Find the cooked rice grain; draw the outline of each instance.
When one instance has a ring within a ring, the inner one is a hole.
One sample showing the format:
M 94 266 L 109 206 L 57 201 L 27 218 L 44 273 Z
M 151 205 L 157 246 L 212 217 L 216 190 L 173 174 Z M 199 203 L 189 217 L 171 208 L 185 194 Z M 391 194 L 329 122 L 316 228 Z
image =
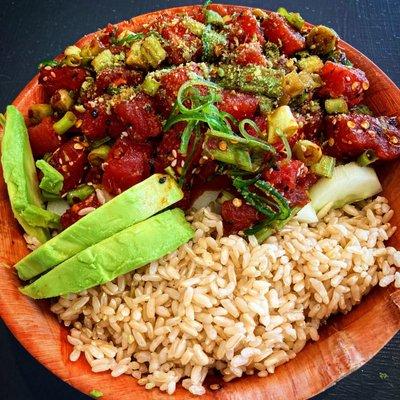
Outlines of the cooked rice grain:
M 188 216 L 196 231 L 194 240 L 170 254 L 138 271 L 134 271 L 111 282 L 76 295 L 61 297 L 52 309 L 66 325 L 72 327 L 68 341 L 74 348 L 70 356 L 70 361 L 76 361 L 83 352 L 94 373 L 110 370 L 113 377 L 130 374 L 148 389 L 156 387 L 170 394 L 174 392 L 177 383 L 182 379 L 182 386 L 193 394 L 202 395 L 205 391 L 203 382 L 209 370 L 213 368 L 220 370 L 226 382 L 244 374 L 264 376 L 274 372 L 276 367 L 288 361 L 301 351 L 308 340 L 318 340 L 318 329 L 323 321 L 336 312 L 348 313 L 374 285 L 386 286 L 393 283 L 400 288 L 400 272 L 396 272 L 396 267 L 400 267 L 400 252 L 391 247 L 385 247 L 384 241 L 395 231 L 388 223 L 393 214 L 384 197 L 377 197 L 361 210 L 349 204 L 341 210 L 329 210 L 317 224 L 309 225 L 293 220 L 283 229 L 260 246 L 253 236 L 247 241 L 239 236 L 222 237 L 221 217 L 207 208 Z

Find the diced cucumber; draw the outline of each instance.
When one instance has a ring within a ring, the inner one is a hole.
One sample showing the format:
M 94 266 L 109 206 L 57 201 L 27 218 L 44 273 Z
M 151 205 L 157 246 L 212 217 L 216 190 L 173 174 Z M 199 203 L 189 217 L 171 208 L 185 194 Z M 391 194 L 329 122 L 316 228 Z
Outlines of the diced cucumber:
M 332 208 L 339 208 L 346 204 L 366 199 L 382 191 L 381 185 L 374 169 L 369 167 L 360 167 L 356 162 L 352 162 L 345 165 L 341 165 L 334 168 L 333 174 L 331 178 L 322 178 L 312 187 L 309 193 L 311 199 L 311 203 L 316 213 L 329 203 L 332 203 Z

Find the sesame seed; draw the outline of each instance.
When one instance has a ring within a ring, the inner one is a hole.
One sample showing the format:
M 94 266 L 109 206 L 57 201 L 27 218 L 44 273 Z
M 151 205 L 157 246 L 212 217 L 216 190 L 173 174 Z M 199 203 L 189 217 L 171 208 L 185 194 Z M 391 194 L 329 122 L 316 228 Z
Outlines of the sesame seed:
M 362 123 L 360 124 L 362 128 L 367 129 L 371 126 L 370 125 L 368 121 L 362 121 L 364 122 L 360 122 Z
M 211 390 L 218 390 L 222 387 L 218 384 L 211 384 L 210 387 Z
M 73 146 L 74 149 L 78 150 L 83 149 L 83 146 L 79 143 L 75 143 Z
M 369 82 L 364 82 L 362 83 L 362 87 L 364 90 L 368 90 L 369 86 Z
M 347 124 L 348 127 L 352 129 L 356 127 L 356 123 L 353 121 L 348 121 Z
M 237 208 L 242 206 L 242 200 L 238 198 L 234 198 L 232 202 L 235 207 L 237 207 Z
M 390 142 L 394 144 L 398 144 L 399 143 L 399 139 L 397 137 L 393 136 L 390 138 Z
M 76 128 L 78 128 L 82 125 L 83 121 L 80 119 L 78 119 L 75 124 Z
M 332 138 L 331 137 L 328 141 L 328 145 L 331 146 L 335 145 L 334 144 L 334 139 Z
M 177 158 L 177 153 L 176 149 L 173 149 L 172 152 L 173 157 L 176 158 Z
M 177 164 L 177 159 L 174 159 L 171 163 L 171 167 L 175 167 Z
M 356 81 L 356 82 L 353 83 L 351 87 L 352 87 L 352 90 L 356 90 L 360 85 L 360 83 Z
M 225 141 L 221 140 L 218 145 L 218 148 L 222 151 L 226 151 L 227 149 L 227 143 Z

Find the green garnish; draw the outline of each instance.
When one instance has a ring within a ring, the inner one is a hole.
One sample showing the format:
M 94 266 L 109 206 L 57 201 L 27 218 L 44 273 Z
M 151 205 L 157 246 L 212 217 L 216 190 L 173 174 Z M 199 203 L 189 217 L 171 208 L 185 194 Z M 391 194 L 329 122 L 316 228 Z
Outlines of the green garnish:
M 62 174 L 49 164 L 49 163 L 42 159 L 36 161 L 36 167 L 43 173 L 43 177 L 40 182 L 39 186 L 42 190 L 55 195 L 59 194 L 63 186 L 64 178 Z
M 299 13 L 292 12 L 288 12 L 284 7 L 279 7 L 277 11 L 282 17 L 284 17 L 289 24 L 298 30 L 302 29 L 305 23 L 305 21 L 301 16 Z
M 62 135 L 75 125 L 77 119 L 74 113 L 70 111 L 67 111 L 62 118 L 55 123 L 53 124 L 53 128 L 57 134 Z
M 365 151 L 357 158 L 357 163 L 361 166 L 366 166 L 378 160 L 380 158 L 378 158 L 373 150 L 370 149 Z
M 41 64 L 38 65 L 38 69 L 44 68 L 45 67 L 49 67 L 53 68 L 54 67 L 58 67 L 60 65 L 58 61 L 54 60 L 45 60 L 39 63 Z
M 286 158 L 287 160 L 291 160 L 292 156 L 292 153 L 290 145 L 286 136 L 283 131 L 279 128 L 276 128 L 275 133 L 276 131 L 276 134 L 281 140 L 284 145 L 285 150 L 286 154 Z
M 324 155 L 322 155 L 322 156 L 318 163 L 311 165 L 310 170 L 317 175 L 323 177 L 330 178 L 332 177 L 336 162 L 335 158 L 330 156 Z
M 66 197 L 69 204 L 72 205 L 74 204 L 76 200 L 82 201 L 94 193 L 95 190 L 94 190 L 93 186 L 85 184 L 83 184 L 68 192 Z
M 130 33 L 125 36 L 120 37 L 111 39 L 111 43 L 115 45 L 128 46 L 129 46 L 134 42 L 140 40 L 144 38 L 144 34 L 142 33 Z
M 261 223 L 248 230 L 249 235 L 254 234 L 260 230 L 260 229 L 270 225 L 274 221 L 287 219 L 290 215 L 291 210 L 287 201 L 272 185 L 265 181 L 256 177 L 252 179 L 244 179 L 238 176 L 234 176 L 232 181 L 233 185 L 243 197 L 247 203 L 251 205 L 255 208 L 262 214 L 266 216 L 266 219 Z M 262 196 L 251 189 L 251 187 L 261 193 L 266 195 Z

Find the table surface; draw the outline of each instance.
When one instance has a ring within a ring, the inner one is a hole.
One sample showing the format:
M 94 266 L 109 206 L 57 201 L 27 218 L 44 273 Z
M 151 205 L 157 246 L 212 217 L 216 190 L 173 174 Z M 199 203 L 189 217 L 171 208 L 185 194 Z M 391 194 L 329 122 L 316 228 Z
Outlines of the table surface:
M 190 5 L 193 1 L 141 1 L 74 0 L 66 1 L 46 0 L 36 1 L 21 0 L 17 1 L 1 1 L 0 16 L 0 111 L 9 104 L 35 73 L 37 64 L 42 60 L 51 58 L 86 33 L 94 31 L 110 22 L 114 23 L 150 11 L 180 5 Z M 400 70 L 398 66 L 400 61 L 400 0 L 335 0 L 260 1 L 226 1 L 227 3 L 273 8 L 284 6 L 291 10 L 300 11 L 304 18 L 313 23 L 325 24 L 335 29 L 341 37 L 365 54 L 386 72 L 396 84 L 400 85 Z M 56 398 L 60 400 L 83 400 L 88 398 L 62 382 L 34 360 L 11 335 L 5 326 L 0 320 L 0 399 L 21 400 L 43 400 Z M 358 400 L 384 400 L 400 399 L 400 333 L 370 362 L 320 395 L 315 399 Z

